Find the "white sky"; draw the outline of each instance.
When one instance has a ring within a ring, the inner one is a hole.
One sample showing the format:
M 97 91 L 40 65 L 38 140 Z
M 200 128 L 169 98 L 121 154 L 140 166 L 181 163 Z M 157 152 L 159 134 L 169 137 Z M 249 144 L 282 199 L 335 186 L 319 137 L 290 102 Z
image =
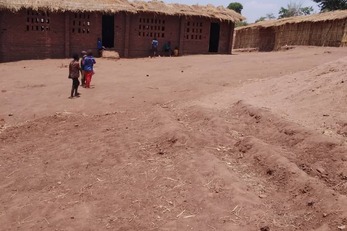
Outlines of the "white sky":
M 314 6 L 314 12 L 317 13 L 319 12 L 319 8 L 318 8 L 316 3 L 311 0 L 162 0 L 166 3 L 178 3 L 191 5 L 195 4 L 204 5 L 211 4 L 217 6 L 223 5 L 222 6 L 226 7 L 232 2 L 240 2 L 243 6 L 242 15 L 247 18 L 247 22 L 251 23 L 263 16 L 269 13 L 273 13 L 276 18 L 281 7 L 286 7 L 290 2 L 297 3 L 301 3 L 303 7 L 310 6 Z

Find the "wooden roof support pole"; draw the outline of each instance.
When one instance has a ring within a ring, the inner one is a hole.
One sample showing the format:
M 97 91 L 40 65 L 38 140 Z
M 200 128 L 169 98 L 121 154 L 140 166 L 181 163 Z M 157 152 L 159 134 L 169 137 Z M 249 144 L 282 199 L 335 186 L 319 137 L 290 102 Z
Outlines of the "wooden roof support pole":
M 130 32 L 130 20 L 131 22 L 130 17 L 131 17 L 129 13 L 126 13 L 125 16 L 125 29 L 124 33 L 125 37 L 124 44 L 124 57 L 128 58 L 129 56 L 129 48 Z
M 180 18 L 179 16 L 180 24 L 179 41 L 179 55 L 183 55 L 184 53 L 184 40 L 185 28 L 186 18 L 185 16 L 181 16 Z
M 3 14 L 5 13 L 1 12 L 0 15 L 0 63 L 4 61 L 5 59 L 3 51 L 4 46 L 5 46 L 2 40 L 3 38 L 3 34 L 5 33 L 5 29 L 3 29 L 3 25 L 2 24 L 4 21 L 3 16 L 4 18 Z
M 65 12 L 65 51 L 64 53 L 66 58 L 70 57 L 71 56 L 70 53 L 70 14 L 69 12 Z
M 234 39 L 234 31 L 235 23 L 233 22 L 228 22 L 229 26 L 228 44 L 228 48 L 227 52 L 228 54 L 232 54 L 233 43 Z
M 345 23 L 344 26 L 345 24 L 344 31 L 344 32 L 340 46 L 345 47 L 347 47 L 347 19 L 345 19 Z

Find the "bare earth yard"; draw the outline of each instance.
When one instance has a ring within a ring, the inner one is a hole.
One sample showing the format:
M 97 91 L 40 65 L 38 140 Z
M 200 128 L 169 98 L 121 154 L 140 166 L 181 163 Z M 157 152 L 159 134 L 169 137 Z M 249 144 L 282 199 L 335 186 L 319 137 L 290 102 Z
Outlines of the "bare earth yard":
M 232 55 L 199 55 L 195 56 L 112 60 L 98 59 L 91 89 L 80 89 L 81 98 L 68 99 L 71 82 L 67 77 L 67 66 L 70 60 L 50 60 L 24 61 L 0 64 L 0 230 L 123 230 L 202 230 L 265 231 L 314 230 L 318 231 L 343 230 L 347 228 L 347 48 L 298 47 L 288 51 L 265 53 L 236 53 Z

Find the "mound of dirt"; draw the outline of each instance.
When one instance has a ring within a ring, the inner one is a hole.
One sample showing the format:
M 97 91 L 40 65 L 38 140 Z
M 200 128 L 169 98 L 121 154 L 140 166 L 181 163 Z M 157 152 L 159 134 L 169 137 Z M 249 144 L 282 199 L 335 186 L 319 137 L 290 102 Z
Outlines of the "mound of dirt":
M 340 137 L 342 141 L 346 141 L 347 107 L 347 59 L 343 58 L 306 71 L 299 72 L 291 75 L 285 75 L 278 78 L 266 79 L 249 84 L 247 84 L 238 90 L 236 94 L 248 103 L 258 107 L 269 108 L 275 113 L 285 117 L 285 118 L 326 135 Z
M 103 58 L 112 59 L 120 59 L 119 53 L 115 51 L 109 50 L 105 50 L 102 52 L 102 56 Z

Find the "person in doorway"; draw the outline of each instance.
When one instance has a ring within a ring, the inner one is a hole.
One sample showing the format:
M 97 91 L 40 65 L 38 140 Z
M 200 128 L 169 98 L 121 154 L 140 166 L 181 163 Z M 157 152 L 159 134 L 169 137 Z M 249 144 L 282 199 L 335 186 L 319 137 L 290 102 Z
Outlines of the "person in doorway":
M 81 54 L 80 64 L 81 80 L 81 86 L 84 87 L 85 87 L 85 79 L 84 68 L 83 64 L 84 60 L 87 55 L 87 52 L 86 51 L 82 51 Z
M 98 38 L 97 41 L 97 48 L 99 57 L 102 57 L 102 53 L 105 48 L 102 43 L 102 42 L 101 38 Z
M 80 83 L 79 80 L 79 75 L 80 69 L 79 58 L 78 54 L 73 54 L 73 60 L 70 62 L 69 67 L 69 74 L 68 78 L 72 79 L 72 86 L 71 93 L 69 98 L 72 99 L 75 95 L 75 97 L 79 97 L 80 95 L 78 92 L 78 87 Z
M 157 39 L 155 38 L 154 37 L 151 44 L 152 46 L 152 57 L 153 57 L 157 56 L 159 43 Z
M 90 88 L 90 84 L 92 79 L 92 77 L 94 73 L 94 65 L 96 62 L 94 58 L 91 50 L 88 50 L 87 55 L 84 59 L 83 62 L 83 66 L 85 77 L 85 88 Z

